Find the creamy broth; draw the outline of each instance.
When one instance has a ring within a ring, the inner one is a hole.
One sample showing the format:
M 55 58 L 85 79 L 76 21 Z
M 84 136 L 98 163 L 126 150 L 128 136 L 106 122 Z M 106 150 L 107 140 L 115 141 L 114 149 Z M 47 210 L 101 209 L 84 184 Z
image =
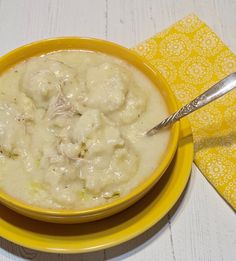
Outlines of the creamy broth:
M 143 181 L 147 176 L 151 175 L 161 160 L 166 150 L 170 134 L 168 130 L 162 131 L 157 135 L 150 137 L 143 135 L 146 131 L 168 115 L 167 108 L 161 95 L 152 83 L 139 71 L 124 61 L 101 53 L 82 51 L 59 51 L 39 57 L 35 57 L 15 66 L 0 76 L 0 189 L 12 196 L 29 204 L 42 207 L 57 209 L 83 209 L 103 204 L 124 196 Z

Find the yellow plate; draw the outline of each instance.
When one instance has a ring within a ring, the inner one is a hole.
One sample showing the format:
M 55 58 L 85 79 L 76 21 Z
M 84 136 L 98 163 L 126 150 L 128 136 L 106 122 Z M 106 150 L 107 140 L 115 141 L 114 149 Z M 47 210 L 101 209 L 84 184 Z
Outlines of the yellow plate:
M 135 237 L 148 229 L 161 219 L 169 211 L 179 198 L 186 185 L 190 175 L 193 158 L 193 145 L 190 127 L 186 119 L 181 122 L 181 136 L 176 154 L 170 166 L 158 183 L 148 194 L 134 205 L 124 211 L 109 218 L 94 222 L 82 224 L 65 225 L 61 224 L 51 224 L 29 219 L 14 212 L 0 205 L 0 236 L 20 245 L 30 248 L 47 252 L 64 253 L 81 253 L 94 251 L 117 245 Z

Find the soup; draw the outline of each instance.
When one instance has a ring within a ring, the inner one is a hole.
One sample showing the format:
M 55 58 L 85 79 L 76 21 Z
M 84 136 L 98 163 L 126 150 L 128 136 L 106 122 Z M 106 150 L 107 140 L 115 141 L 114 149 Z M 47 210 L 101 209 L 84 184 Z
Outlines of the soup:
M 131 65 L 120 59 L 97 52 L 76 51 L 60 51 L 29 59 L 13 67 L 0 76 L 0 189 L 10 195 L 24 202 L 36 206 L 53 209 L 85 209 L 104 204 L 126 195 L 155 170 L 162 158 L 168 145 L 170 134 L 169 130 L 162 131 L 157 135 L 150 137 L 145 136 L 145 132 L 169 114 L 163 98 L 156 88 L 148 78 Z

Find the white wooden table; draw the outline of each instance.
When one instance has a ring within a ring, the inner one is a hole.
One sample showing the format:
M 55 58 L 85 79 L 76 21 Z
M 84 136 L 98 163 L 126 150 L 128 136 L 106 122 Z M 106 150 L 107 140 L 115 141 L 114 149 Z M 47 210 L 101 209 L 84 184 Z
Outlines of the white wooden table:
M 71 35 L 86 36 L 107 39 L 121 44 L 125 46 L 130 47 L 167 27 L 179 19 L 192 12 L 196 13 L 200 18 L 207 22 L 231 49 L 236 53 L 236 0 L 130 0 L 25 0 L 0 0 L 0 55 L 5 53 L 23 44 L 43 38 L 56 36 Z M 0 261 L 28 259 L 32 260 L 91 260 L 105 260 L 192 261 L 201 261 L 205 260 L 212 261 L 231 261 L 236 260 L 236 222 L 235 213 L 214 190 L 194 164 L 191 179 L 184 197 L 176 209 L 171 211 L 164 219 L 150 230 L 137 238 L 120 246 L 90 254 L 74 255 L 46 254 L 26 249 L 13 244 L 0 238 Z

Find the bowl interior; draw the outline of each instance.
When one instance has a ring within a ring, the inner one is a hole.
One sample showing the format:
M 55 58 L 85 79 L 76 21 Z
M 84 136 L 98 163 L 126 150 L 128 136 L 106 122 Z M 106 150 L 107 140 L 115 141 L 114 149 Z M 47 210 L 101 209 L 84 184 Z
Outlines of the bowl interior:
M 159 73 L 152 68 L 153 67 L 132 51 L 116 44 L 106 41 L 97 39 L 73 37 L 65 37 L 63 38 L 54 38 L 32 43 L 21 47 L 7 54 L 0 58 L 0 74 L 16 64 L 34 56 L 37 56 L 51 52 L 62 50 L 87 50 L 100 52 L 114 56 L 124 60 L 133 65 L 143 73 L 151 80 L 161 93 L 164 98 L 170 114 L 178 109 L 175 100 L 175 99 L 170 89 L 165 81 Z M 118 210 L 122 204 L 128 204 L 127 202 L 135 201 L 135 199 L 146 192 L 156 183 L 170 163 L 175 153 L 177 146 L 179 135 L 179 123 L 177 123 L 171 127 L 171 132 L 166 152 L 153 174 L 152 174 L 141 184 L 135 188 L 127 195 L 110 203 L 89 209 L 81 210 L 57 210 L 35 207 L 24 203 L 8 195 L 2 191 L 0 191 L 0 201 L 5 204 L 15 209 L 22 209 L 25 213 L 28 212 L 50 216 L 66 217 L 70 216 L 83 217 L 93 215 L 97 215 L 102 212 L 106 211 L 113 208 Z

